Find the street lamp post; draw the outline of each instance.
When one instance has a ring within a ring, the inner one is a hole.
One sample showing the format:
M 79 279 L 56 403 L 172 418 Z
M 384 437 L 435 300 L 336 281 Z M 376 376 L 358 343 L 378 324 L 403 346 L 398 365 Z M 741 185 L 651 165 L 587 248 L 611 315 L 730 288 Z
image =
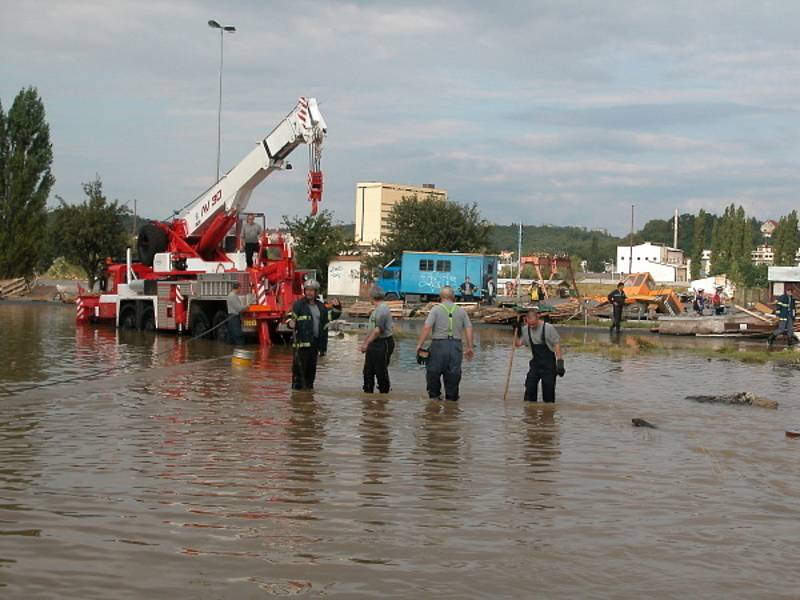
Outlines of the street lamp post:
M 219 29 L 220 33 L 220 57 L 219 80 L 218 124 L 217 162 L 216 167 L 216 181 L 219 181 L 220 175 L 220 159 L 221 137 L 221 115 L 222 93 L 223 56 L 223 37 L 225 32 L 233 33 L 237 30 L 232 26 L 223 26 L 214 20 L 209 20 L 208 25 L 214 29 Z

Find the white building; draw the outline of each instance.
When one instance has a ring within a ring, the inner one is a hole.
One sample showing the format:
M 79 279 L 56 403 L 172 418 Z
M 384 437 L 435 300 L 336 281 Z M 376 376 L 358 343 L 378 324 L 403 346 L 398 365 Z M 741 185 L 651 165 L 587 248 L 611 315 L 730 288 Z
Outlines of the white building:
M 754 265 L 760 265 L 765 264 L 771 266 L 774 262 L 774 254 L 773 247 L 768 245 L 759 245 L 756 249 L 751 252 L 751 260 Z
M 671 248 L 663 244 L 647 242 L 632 247 L 632 253 L 630 246 L 617 246 L 617 270 L 620 274 L 641 273 L 649 273 L 656 282 L 688 282 L 689 266 L 684 257 L 683 251 L 675 248 Z
M 362 256 L 341 255 L 334 258 L 329 262 L 328 269 L 328 297 L 353 297 L 357 298 L 361 295 L 363 283 L 362 272 Z
M 417 196 L 421 200 L 430 196 L 447 201 L 447 191 L 443 189 L 437 189 L 434 184 L 424 184 L 420 187 L 416 186 L 375 182 L 357 182 L 355 209 L 355 242 L 362 246 L 369 246 L 381 241 L 388 232 L 387 220 L 394 205 L 401 201 L 405 197 Z

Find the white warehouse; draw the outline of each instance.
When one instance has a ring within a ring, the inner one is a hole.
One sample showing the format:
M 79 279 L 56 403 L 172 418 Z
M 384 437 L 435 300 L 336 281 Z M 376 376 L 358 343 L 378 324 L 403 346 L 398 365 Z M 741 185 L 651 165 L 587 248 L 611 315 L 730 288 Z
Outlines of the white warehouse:
M 633 246 L 632 253 L 630 246 L 617 246 L 617 270 L 620 274 L 639 273 L 649 273 L 656 282 L 688 282 L 689 268 L 682 250 L 674 248 L 658 243 L 645 242 L 645 243 Z

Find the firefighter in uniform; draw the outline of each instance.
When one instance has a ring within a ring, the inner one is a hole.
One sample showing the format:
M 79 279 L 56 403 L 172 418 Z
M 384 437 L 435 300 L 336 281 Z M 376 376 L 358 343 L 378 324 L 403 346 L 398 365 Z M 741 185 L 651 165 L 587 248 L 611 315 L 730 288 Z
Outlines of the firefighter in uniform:
M 796 314 L 796 303 L 791 289 L 787 290 L 776 299 L 777 306 L 775 313 L 779 319 L 778 328 L 768 337 L 768 346 L 771 348 L 776 338 L 785 334 L 787 337 L 787 345 L 792 346 L 795 342 L 794 325 Z
M 564 377 L 565 371 L 564 362 L 560 344 L 560 338 L 554 326 L 541 320 L 537 306 L 528 310 L 526 322 L 522 325 L 521 330 L 515 342 L 517 347 L 525 345 L 531 349 L 532 355 L 525 384 L 525 401 L 538 402 L 538 388 L 541 381 L 543 399 L 544 403 L 555 403 L 556 376 Z
M 294 352 L 292 385 L 293 389 L 313 389 L 316 374 L 317 358 L 325 355 L 327 350 L 328 334 L 327 328 L 328 322 L 328 312 L 325 306 L 318 298 L 320 286 L 318 282 L 312 279 L 304 282 L 304 297 L 293 304 L 292 310 L 289 314 L 288 326 L 294 330 L 293 343 Z
M 390 382 L 388 370 L 388 366 L 395 344 L 393 337 L 393 322 L 390 308 L 384 301 L 384 291 L 378 287 L 374 287 L 368 292 L 375 307 L 369 317 L 368 335 L 360 347 L 360 351 L 365 354 L 363 373 L 364 380 L 363 391 L 367 393 L 373 393 L 376 379 L 378 387 L 380 393 L 384 394 L 390 392 Z
M 418 341 L 416 350 L 418 357 L 429 334 L 433 338 L 426 364 L 426 380 L 429 399 L 441 400 L 441 386 L 443 378 L 446 400 L 455 401 L 459 400 L 459 386 L 461 378 L 462 355 L 470 359 L 474 356 L 472 325 L 464 309 L 455 304 L 455 293 L 453 287 L 445 286 L 440 289 L 441 304 L 435 305 L 427 317 Z M 462 335 L 466 341 L 466 349 L 462 350 Z

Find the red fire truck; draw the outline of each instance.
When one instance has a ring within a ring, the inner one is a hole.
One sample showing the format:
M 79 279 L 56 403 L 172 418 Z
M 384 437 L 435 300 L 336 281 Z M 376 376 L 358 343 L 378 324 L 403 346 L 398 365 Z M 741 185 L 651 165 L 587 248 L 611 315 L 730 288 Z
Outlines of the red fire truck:
M 302 283 L 309 274 L 296 268 L 290 244 L 281 236 L 269 236 L 264 226 L 252 267 L 247 267 L 245 254 L 238 245 L 240 221 L 254 188 L 275 171 L 292 169 L 286 157 L 301 144 L 309 145 L 310 167 L 308 179 L 308 193 L 314 215 L 322 196 L 321 147 L 328 130 L 315 98 L 300 98 L 293 110 L 239 163 L 168 222 L 154 222 L 144 225 L 138 235 L 137 247 L 139 260 L 134 262 L 129 248 L 125 262 L 110 263 L 100 279 L 100 292 L 82 292 L 76 301 L 78 323 L 109 322 L 123 329 L 188 332 L 197 337 L 207 331 L 218 339 L 227 339 L 227 326 L 215 327 L 227 318 L 226 297 L 235 282 L 239 282 L 240 290 L 249 291 L 250 305 L 241 316 L 244 334 L 257 334 L 260 344 L 268 345 L 277 334 L 279 325 L 295 300 L 302 296 Z

